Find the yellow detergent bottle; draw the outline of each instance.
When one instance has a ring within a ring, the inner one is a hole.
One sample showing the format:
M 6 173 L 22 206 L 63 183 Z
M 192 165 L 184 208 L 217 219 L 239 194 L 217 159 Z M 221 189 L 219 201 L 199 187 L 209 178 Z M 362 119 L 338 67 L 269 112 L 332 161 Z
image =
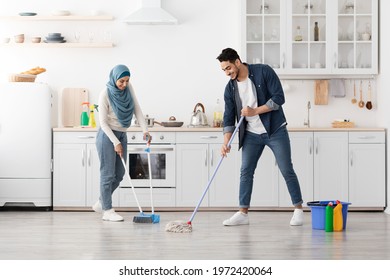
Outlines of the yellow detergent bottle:
M 94 110 L 98 111 L 98 105 L 94 104 L 92 104 L 92 106 L 91 104 L 89 108 L 90 110 L 89 121 L 88 126 L 95 128 L 96 127 L 96 123 L 94 115 Z
M 343 229 L 343 221 L 342 208 L 342 204 L 341 202 L 337 200 L 336 202 L 337 204 L 335 208 L 333 209 L 334 213 L 333 214 L 333 231 L 342 231 Z

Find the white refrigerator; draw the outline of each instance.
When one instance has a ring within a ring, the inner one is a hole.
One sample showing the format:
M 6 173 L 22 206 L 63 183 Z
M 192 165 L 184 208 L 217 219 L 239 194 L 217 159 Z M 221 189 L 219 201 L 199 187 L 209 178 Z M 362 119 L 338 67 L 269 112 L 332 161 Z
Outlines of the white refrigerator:
M 7 206 L 52 207 L 52 140 L 51 117 L 51 92 L 48 84 L 38 83 L 9 83 L 0 84 L 0 207 Z

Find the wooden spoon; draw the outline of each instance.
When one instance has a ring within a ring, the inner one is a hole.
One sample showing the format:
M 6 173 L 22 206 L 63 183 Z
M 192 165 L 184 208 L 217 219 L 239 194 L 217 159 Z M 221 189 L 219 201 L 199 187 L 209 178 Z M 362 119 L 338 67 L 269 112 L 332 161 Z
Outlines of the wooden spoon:
M 363 96 L 362 91 L 362 81 L 360 81 L 360 100 L 358 104 L 359 107 L 362 108 L 363 108 L 365 104 L 363 100 L 361 99 L 363 99 L 362 94 Z
M 366 104 L 366 108 L 369 110 L 373 109 L 372 108 L 371 95 L 371 85 L 369 80 L 368 89 L 368 99 Z
M 355 80 L 354 83 L 354 96 L 351 101 L 352 103 L 353 104 L 357 103 L 356 94 L 356 89 Z

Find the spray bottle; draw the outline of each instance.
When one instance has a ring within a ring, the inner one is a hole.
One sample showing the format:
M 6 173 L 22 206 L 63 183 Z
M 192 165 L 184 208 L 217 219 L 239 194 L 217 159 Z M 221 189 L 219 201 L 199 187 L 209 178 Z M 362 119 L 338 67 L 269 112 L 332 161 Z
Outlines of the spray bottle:
M 80 125 L 84 127 L 89 125 L 89 117 L 88 112 L 89 102 L 84 102 L 80 105 L 82 105 L 82 111 L 80 121 Z
M 333 203 L 331 202 L 330 201 L 326 207 L 325 212 L 325 231 L 328 232 L 333 232 L 333 211 L 334 213 L 333 207 Z
M 338 199 L 336 202 L 337 204 L 335 208 L 334 207 L 333 218 L 333 230 L 336 231 L 342 231 L 343 229 L 343 221 L 342 208 L 342 204 Z
M 98 105 L 96 104 L 92 104 L 89 106 L 90 112 L 89 117 L 89 121 L 88 126 L 95 128 L 96 127 L 96 123 L 94 114 L 94 110 L 98 111 Z

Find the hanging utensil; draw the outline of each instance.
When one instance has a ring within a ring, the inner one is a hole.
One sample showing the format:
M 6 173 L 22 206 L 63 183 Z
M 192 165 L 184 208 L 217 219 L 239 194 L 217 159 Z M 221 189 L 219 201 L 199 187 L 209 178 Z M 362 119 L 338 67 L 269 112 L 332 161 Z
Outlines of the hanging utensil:
M 359 107 L 362 108 L 363 108 L 365 104 L 363 100 L 362 85 L 362 81 L 360 81 L 360 100 L 358 104 Z
M 354 104 L 357 103 L 356 94 L 356 85 L 354 80 L 354 95 L 351 101 L 353 105 Z
M 366 108 L 369 110 L 373 109 L 372 108 L 371 95 L 371 84 L 369 80 L 368 89 L 368 99 L 366 104 Z

